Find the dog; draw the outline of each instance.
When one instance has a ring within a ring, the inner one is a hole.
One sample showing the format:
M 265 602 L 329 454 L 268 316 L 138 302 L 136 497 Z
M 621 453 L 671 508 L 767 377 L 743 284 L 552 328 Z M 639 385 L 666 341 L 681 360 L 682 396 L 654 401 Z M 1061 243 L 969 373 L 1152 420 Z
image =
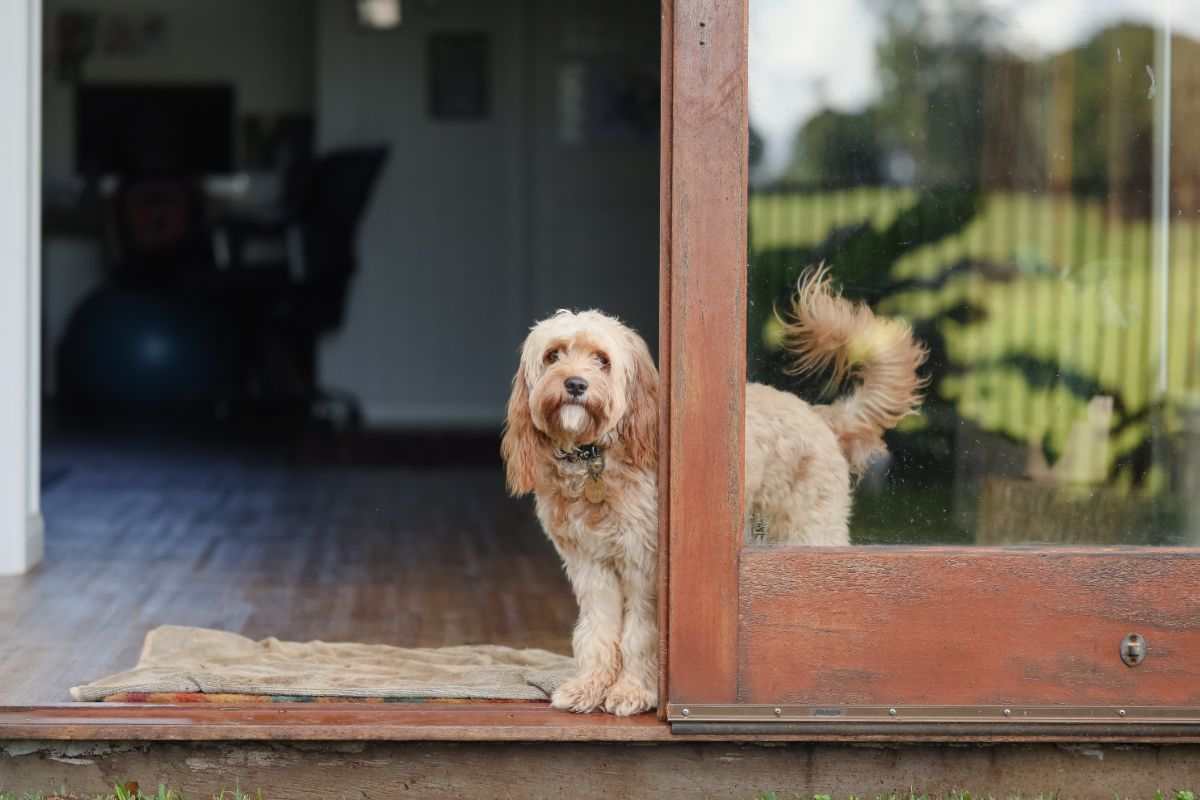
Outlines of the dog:
M 524 342 L 513 383 L 501 446 L 509 491 L 514 497 L 534 493 L 537 517 L 563 561 L 580 610 L 572 641 L 578 672 L 552 693 L 552 706 L 581 713 L 602 709 L 624 717 L 657 707 L 658 643 L 656 602 L 658 373 L 644 339 L 616 318 L 594 310 L 576 312 L 561 310 L 533 327 Z M 881 435 L 917 409 L 923 384 L 917 372 L 927 355 L 905 323 L 876 316 L 868 307 L 845 300 L 835 292 L 823 267 L 800 279 L 788 319 L 779 319 L 794 374 L 828 370 L 835 384 L 854 380 L 854 391 L 828 405 L 810 405 L 795 395 L 750 382 L 746 391 L 746 531 L 755 530 L 755 541 L 800 545 L 847 545 L 853 479 L 886 449 Z

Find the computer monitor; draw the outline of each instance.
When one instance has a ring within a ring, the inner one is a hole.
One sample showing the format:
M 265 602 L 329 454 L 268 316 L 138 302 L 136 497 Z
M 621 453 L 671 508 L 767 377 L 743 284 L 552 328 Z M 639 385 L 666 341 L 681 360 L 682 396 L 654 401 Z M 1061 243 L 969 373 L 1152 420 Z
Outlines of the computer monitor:
M 164 172 L 194 174 L 226 174 L 233 171 L 235 94 L 231 85 L 139 84 L 90 84 L 79 85 L 76 95 L 75 142 L 76 172 L 83 175 L 130 174 L 150 172 Z

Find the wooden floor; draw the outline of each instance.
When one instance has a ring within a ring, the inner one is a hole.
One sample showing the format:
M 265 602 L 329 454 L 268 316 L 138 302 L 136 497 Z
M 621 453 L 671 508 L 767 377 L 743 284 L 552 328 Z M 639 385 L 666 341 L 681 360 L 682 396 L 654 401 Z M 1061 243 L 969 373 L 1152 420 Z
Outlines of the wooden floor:
M 69 701 L 70 686 L 134 665 L 145 632 L 161 623 L 215 627 L 257 638 L 374 642 L 416 647 L 485 642 L 568 652 L 575 606 L 557 557 L 540 531 L 529 504 L 506 498 L 499 465 L 480 458 L 463 458 L 471 466 L 456 468 L 444 457 L 422 468 L 323 466 L 237 448 L 96 440 L 49 445 L 44 452 L 46 560 L 32 575 L 0 580 L 0 706 Z

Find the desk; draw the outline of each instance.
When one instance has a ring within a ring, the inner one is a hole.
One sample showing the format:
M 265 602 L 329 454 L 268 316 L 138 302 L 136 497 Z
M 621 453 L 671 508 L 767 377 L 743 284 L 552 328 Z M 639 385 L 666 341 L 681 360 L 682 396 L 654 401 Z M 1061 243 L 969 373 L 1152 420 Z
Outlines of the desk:
M 71 315 L 82 301 L 106 280 L 108 261 L 114 251 L 109 216 L 111 203 L 119 184 L 117 176 L 107 176 L 91 181 L 75 178 L 49 179 L 43 187 L 44 206 L 42 212 L 42 325 L 42 388 L 44 396 L 54 396 L 57 385 L 57 352 Z M 240 173 L 231 175 L 212 175 L 201 178 L 207 214 L 214 224 L 214 263 L 217 268 L 229 267 L 230 262 L 228 244 L 220 233 L 219 219 L 230 214 L 255 217 L 272 215 L 279 192 L 279 179 L 274 173 Z M 243 256 L 243 265 L 278 264 L 288 260 L 287 242 L 261 240 L 248 243 Z

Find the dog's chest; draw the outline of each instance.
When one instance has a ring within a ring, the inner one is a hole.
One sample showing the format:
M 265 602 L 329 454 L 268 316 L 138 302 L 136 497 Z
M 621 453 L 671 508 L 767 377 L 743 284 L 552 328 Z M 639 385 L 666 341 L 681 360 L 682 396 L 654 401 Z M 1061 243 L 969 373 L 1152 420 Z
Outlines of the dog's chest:
M 632 502 L 629 476 L 619 476 L 607 472 L 600 478 L 603 482 L 602 500 L 596 501 L 594 491 L 589 500 L 589 488 L 593 486 L 597 476 L 583 463 L 561 462 L 555 465 L 555 479 L 550 490 L 538 495 L 538 514 L 546 532 L 559 549 L 585 553 L 592 557 L 607 560 L 620 558 L 636 545 L 635 541 L 649 520 L 643 519 L 647 514 L 637 512 L 638 503 Z
M 583 460 L 569 461 L 561 458 L 554 463 L 555 477 L 554 485 L 566 500 L 578 501 L 593 505 L 600 505 L 607 496 L 606 482 L 611 477 L 604 475 L 603 460 L 598 462 L 599 466 L 593 466 Z M 599 495 L 593 494 L 593 499 L 588 499 L 588 486 L 599 483 L 604 489 Z

